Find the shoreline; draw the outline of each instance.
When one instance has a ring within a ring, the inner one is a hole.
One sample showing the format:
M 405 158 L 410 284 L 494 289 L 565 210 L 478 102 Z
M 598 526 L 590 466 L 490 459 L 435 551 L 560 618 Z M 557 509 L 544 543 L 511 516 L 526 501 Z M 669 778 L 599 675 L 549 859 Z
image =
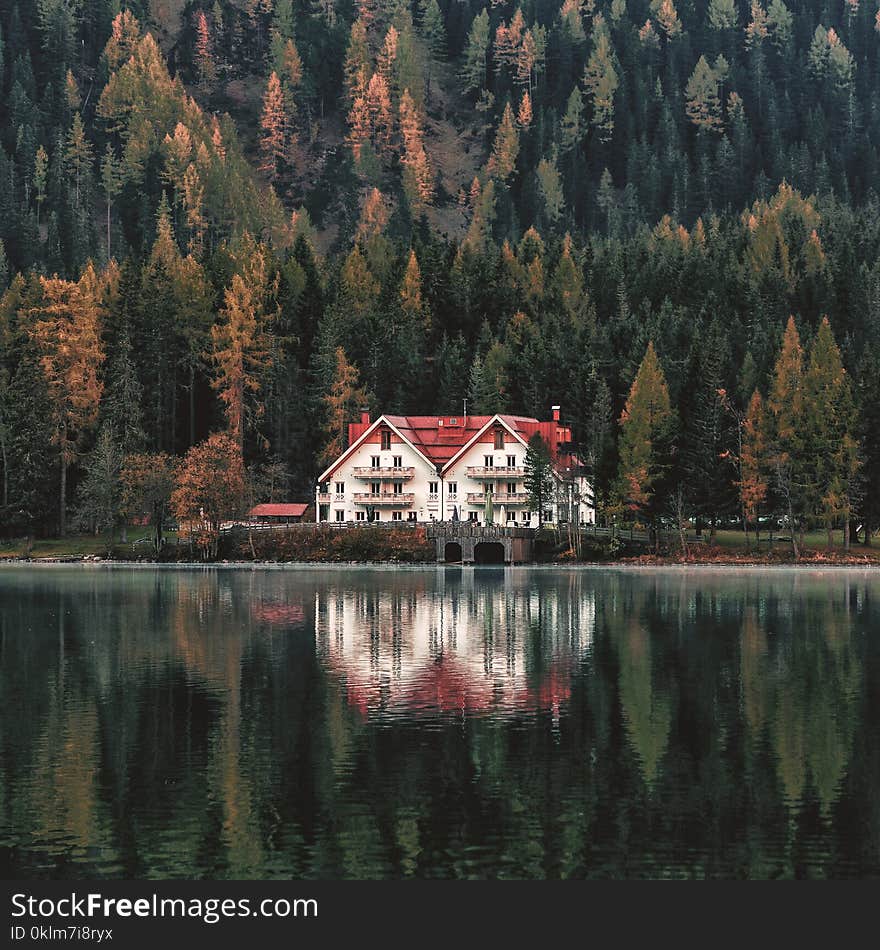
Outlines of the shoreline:
M 369 569 L 412 572 L 430 570 L 524 570 L 587 571 L 618 570 L 644 572 L 659 570 L 685 573 L 690 571 L 723 573 L 734 570 L 763 571 L 853 571 L 874 572 L 880 570 L 880 559 L 773 561 L 750 560 L 684 561 L 677 559 L 630 559 L 602 562 L 544 562 L 508 564 L 468 564 L 436 562 L 358 561 L 244 561 L 190 562 L 182 561 L 168 562 L 85 557 L 11 558 L 0 559 L 0 569 L 29 567 L 44 568 L 75 567 L 79 568 L 200 571 L 219 570 L 321 570 Z

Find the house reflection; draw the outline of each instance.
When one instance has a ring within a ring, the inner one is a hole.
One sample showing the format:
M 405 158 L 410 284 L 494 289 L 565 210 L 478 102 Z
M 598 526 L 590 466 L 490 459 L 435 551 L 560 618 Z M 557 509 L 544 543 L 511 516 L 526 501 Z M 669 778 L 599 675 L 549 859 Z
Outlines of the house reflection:
M 537 589 L 510 578 L 497 586 L 475 586 L 471 575 L 432 591 L 373 589 L 337 590 L 318 589 L 315 601 L 315 627 L 318 650 L 329 671 L 341 681 L 348 704 L 366 719 L 470 715 L 513 715 L 530 711 L 551 711 L 555 716 L 570 697 L 574 669 L 590 652 L 595 626 L 595 599 L 593 591 L 573 591 L 568 584 Z

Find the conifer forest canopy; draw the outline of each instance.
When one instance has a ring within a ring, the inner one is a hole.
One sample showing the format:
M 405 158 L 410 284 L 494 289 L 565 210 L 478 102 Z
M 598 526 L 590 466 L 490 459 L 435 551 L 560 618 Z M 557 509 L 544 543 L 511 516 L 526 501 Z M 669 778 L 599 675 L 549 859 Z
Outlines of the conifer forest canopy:
M 92 528 L 187 492 L 209 468 L 228 479 L 225 504 L 311 498 L 316 476 L 341 447 L 361 408 L 401 414 L 505 411 L 543 418 L 559 403 L 590 476 L 601 518 L 752 523 L 783 516 L 802 528 L 852 526 L 854 542 L 880 525 L 880 206 L 880 10 L 875 0 L 74 0 L 7 0 L 0 8 L 0 521 L 5 534 L 62 532 L 78 519 Z

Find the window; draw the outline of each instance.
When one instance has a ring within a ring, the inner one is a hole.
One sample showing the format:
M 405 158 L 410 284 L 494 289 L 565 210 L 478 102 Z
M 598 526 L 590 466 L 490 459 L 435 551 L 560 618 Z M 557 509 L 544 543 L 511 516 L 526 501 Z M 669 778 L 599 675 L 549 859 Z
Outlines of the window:
M 417 520 L 417 513 L 414 511 L 409 511 L 407 514 L 407 520 L 409 521 L 413 521 L 413 522 Z
M 478 518 L 478 513 L 474 511 L 468 513 L 468 522 L 477 522 Z
M 398 511 L 392 511 L 392 521 L 401 521 L 403 520 L 402 516 L 402 512 Z
M 402 456 L 396 454 L 393 458 L 393 467 L 400 468 L 402 467 Z
M 345 510 L 336 510 L 335 514 L 335 518 L 336 522 L 345 522 Z
M 337 495 L 344 495 L 345 491 L 345 486 L 344 482 L 335 482 L 335 490 Z
M 319 507 L 319 522 L 325 522 L 329 521 L 329 505 L 325 504 L 321 504 Z
M 544 512 L 544 522 L 553 522 L 553 513 L 552 509 L 549 509 Z
M 366 512 L 359 509 L 356 513 L 356 521 L 366 521 Z
M 377 481 L 370 482 L 370 493 L 374 495 L 379 495 L 381 492 L 381 483 Z
M 438 494 L 438 482 L 434 481 L 429 481 L 429 495 L 436 497 Z
M 516 467 L 516 455 L 507 455 L 507 466 L 511 468 Z
M 494 445 L 495 449 L 504 449 L 504 429 L 499 428 L 494 431 Z
M 510 495 L 516 494 L 517 490 L 517 482 L 507 482 L 507 493 Z
M 457 496 L 457 482 L 448 482 L 448 489 L 449 497 L 453 498 Z
M 489 468 L 494 467 L 494 461 L 492 455 L 485 455 L 484 458 L 484 467 Z
M 390 450 L 391 446 L 391 432 L 387 430 L 383 430 L 381 434 L 381 448 L 384 452 Z
M 516 515 L 515 511 L 507 511 L 506 516 L 506 520 L 510 523 L 514 523 L 516 519 Z
M 381 521 L 381 514 L 379 511 L 375 511 L 373 515 L 373 522 L 377 522 Z
M 380 456 L 371 456 L 371 468 L 380 468 Z
M 403 488 L 403 482 L 393 482 L 393 492 L 395 495 L 402 494 Z
M 330 488 L 329 487 L 329 482 L 321 482 L 318 487 L 319 492 L 323 494 L 329 493 Z
M 530 522 L 531 518 L 531 513 L 528 511 L 523 511 L 522 513 L 521 520 L 526 523 Z
M 451 417 L 449 420 L 449 424 L 452 426 L 456 426 L 458 423 L 457 417 Z

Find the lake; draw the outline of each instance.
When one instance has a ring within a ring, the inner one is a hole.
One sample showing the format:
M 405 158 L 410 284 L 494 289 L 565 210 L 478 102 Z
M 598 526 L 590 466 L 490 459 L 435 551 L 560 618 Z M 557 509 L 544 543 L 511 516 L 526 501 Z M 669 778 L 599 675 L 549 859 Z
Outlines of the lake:
M 787 569 L 298 568 L 276 569 L 174 569 L 76 566 L 0 566 L 0 870 L 3 878 L 323 878 L 852 877 L 880 875 L 880 571 Z

